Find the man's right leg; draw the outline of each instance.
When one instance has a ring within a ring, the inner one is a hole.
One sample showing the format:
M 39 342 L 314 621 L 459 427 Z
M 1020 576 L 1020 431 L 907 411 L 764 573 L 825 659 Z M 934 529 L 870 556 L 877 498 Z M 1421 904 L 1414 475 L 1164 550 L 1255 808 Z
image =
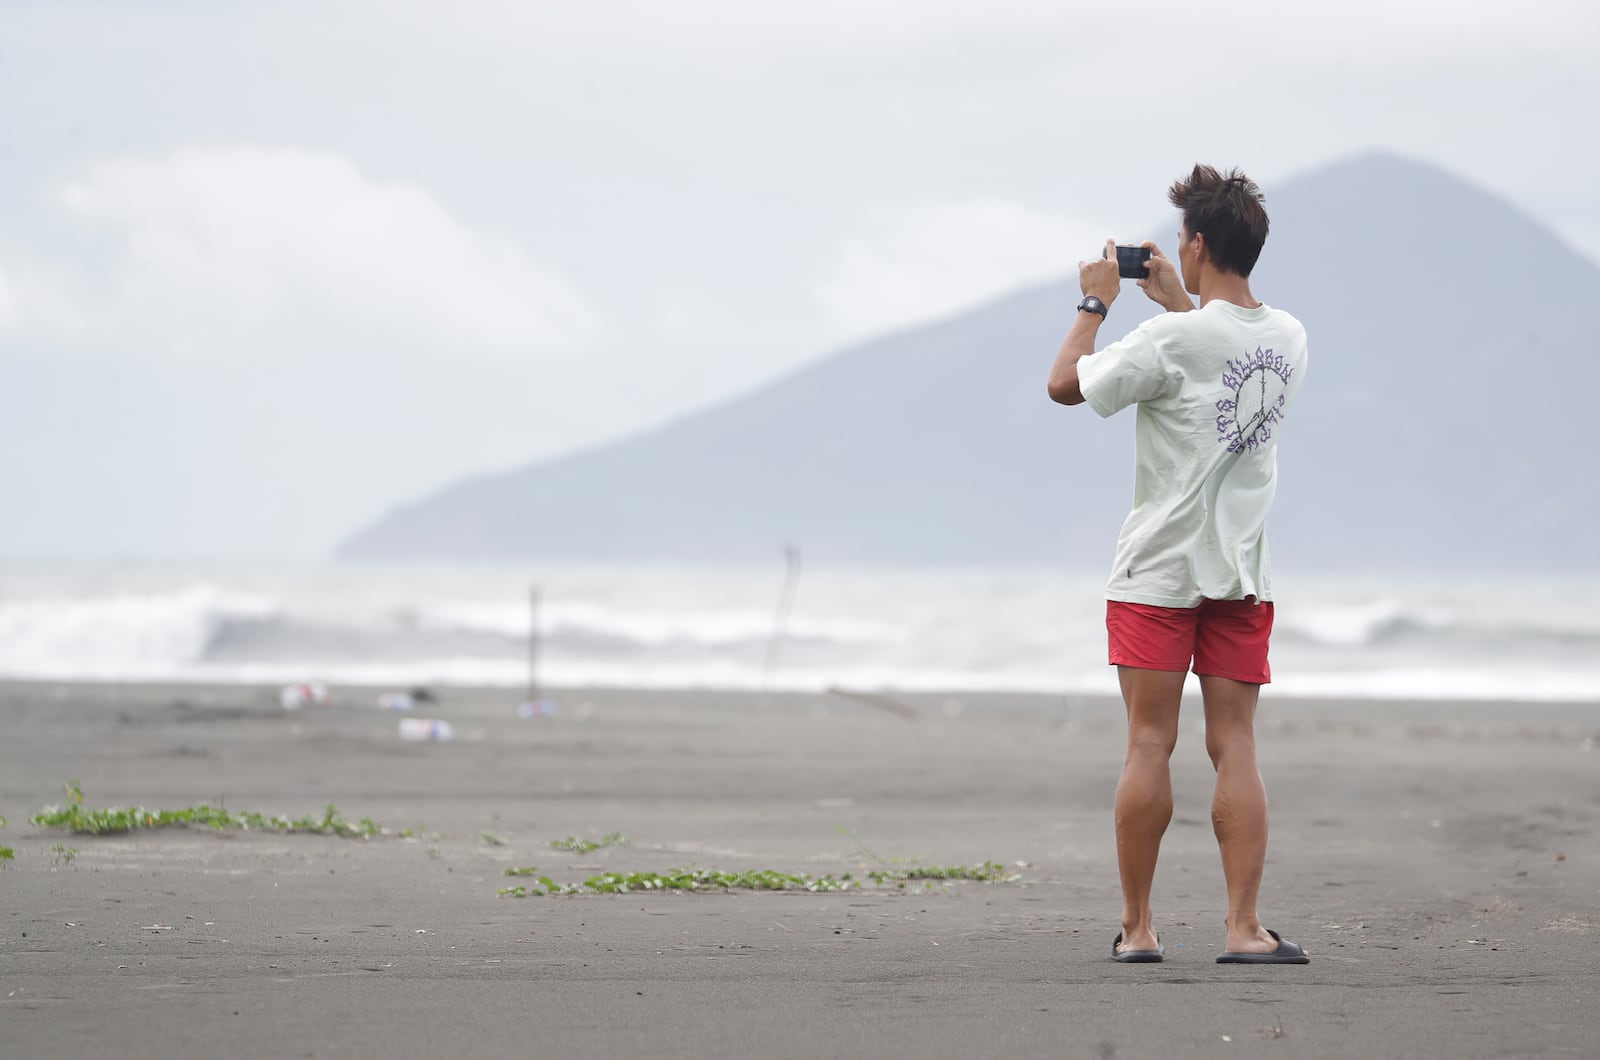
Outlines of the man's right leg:
M 1119 666 L 1118 673 L 1128 717 L 1128 748 L 1115 799 L 1115 823 L 1118 859 L 1124 902 L 1122 917 L 1123 950 L 1155 950 L 1158 945 L 1152 915 L 1150 897 L 1161 840 L 1172 816 L 1173 806 L 1169 761 L 1177 741 L 1180 701 L 1186 673 Z

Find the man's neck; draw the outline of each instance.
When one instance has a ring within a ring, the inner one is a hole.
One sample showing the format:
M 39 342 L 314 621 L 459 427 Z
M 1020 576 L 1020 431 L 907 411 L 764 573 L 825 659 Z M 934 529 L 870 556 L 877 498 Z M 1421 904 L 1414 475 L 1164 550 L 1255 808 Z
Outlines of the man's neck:
M 1241 307 L 1251 309 L 1258 308 L 1261 304 L 1251 293 L 1247 277 L 1209 267 L 1203 272 L 1199 286 L 1200 306 L 1214 299 L 1219 299 Z

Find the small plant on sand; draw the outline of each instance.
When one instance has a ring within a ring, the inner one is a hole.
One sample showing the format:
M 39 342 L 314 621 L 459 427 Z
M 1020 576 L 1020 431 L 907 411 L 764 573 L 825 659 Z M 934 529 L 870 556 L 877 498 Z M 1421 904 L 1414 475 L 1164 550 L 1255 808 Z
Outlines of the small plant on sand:
M 550 845 L 552 849 L 566 851 L 574 853 L 588 853 L 596 850 L 615 845 L 626 845 L 630 840 L 619 831 L 605 836 L 598 840 L 592 840 L 574 837 L 551 841 Z
M 855 843 L 859 853 L 877 864 L 888 864 L 865 844 L 854 830 L 844 826 L 839 826 L 838 831 L 847 836 Z
M 52 846 L 52 864 L 70 864 L 75 858 L 78 852 L 76 848 L 70 848 L 59 842 Z
M 858 879 L 850 873 L 816 876 L 761 870 L 738 872 L 684 868 L 665 872 L 602 873 L 577 884 L 557 884 L 548 877 L 540 877 L 532 883 L 497 889 L 500 896 L 520 898 L 581 893 L 618 894 L 645 891 L 687 892 L 741 890 L 831 892 L 861 889 L 871 883 L 881 886 L 892 884 L 902 890 L 908 880 L 921 880 L 929 888 L 937 881 L 970 880 L 992 883 L 1010 883 L 1020 878 L 991 860 L 974 866 L 930 867 L 920 869 L 873 871 Z M 532 876 L 536 869 L 506 869 L 506 875 Z
M 909 856 L 886 858 L 879 855 L 864 842 L 855 830 L 841 825 L 837 830 L 848 837 L 855 845 L 860 856 L 880 866 L 915 866 L 924 859 L 918 856 Z M 918 877 L 914 875 L 906 878 L 940 878 L 935 876 Z M 967 867 L 961 867 L 954 871 L 967 871 Z
M 280 815 L 270 816 L 251 811 L 231 812 L 215 806 L 201 805 L 174 810 L 151 810 L 140 807 L 115 807 L 96 809 L 85 806 L 81 785 L 75 779 L 64 786 L 69 799 L 65 806 L 49 806 L 30 818 L 30 823 L 40 827 L 63 829 L 75 834 L 112 834 L 144 829 L 176 827 L 208 827 L 219 831 L 228 830 L 323 834 L 352 838 L 365 838 L 381 834 L 383 830 L 368 817 L 352 823 L 343 818 L 333 804 L 328 804 L 321 816 L 309 815 L 296 819 Z
M 974 880 L 986 882 L 1006 882 L 1017 878 L 1016 874 L 1009 874 L 999 862 L 987 861 L 978 865 L 949 867 L 931 866 L 922 866 L 899 870 L 875 870 L 867 872 L 867 876 L 879 884 L 894 883 L 902 884 L 907 881 L 927 881 Z
M 0 847 L 0 861 L 7 861 L 14 860 L 15 856 L 14 850 L 9 847 Z
M 538 869 L 533 866 L 526 866 L 524 867 L 509 867 L 504 870 L 504 875 L 514 877 L 527 877 L 536 876 Z
M 502 896 L 522 898 L 532 895 L 554 895 L 580 893 L 583 889 L 583 885 L 565 885 L 557 883 L 547 876 L 539 877 L 532 883 L 497 889 L 497 893 Z M 518 875 L 532 875 L 532 869 L 525 873 L 518 873 Z
M 506 841 L 501 837 L 490 831 L 484 831 L 480 834 L 484 842 L 491 846 L 498 847 L 506 846 Z

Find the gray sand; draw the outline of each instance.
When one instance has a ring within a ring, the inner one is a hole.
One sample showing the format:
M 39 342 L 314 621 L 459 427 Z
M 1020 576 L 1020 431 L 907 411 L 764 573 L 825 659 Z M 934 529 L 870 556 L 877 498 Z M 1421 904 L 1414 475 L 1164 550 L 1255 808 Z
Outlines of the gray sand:
M 404 744 L 370 691 L 339 690 L 334 705 L 287 715 L 264 688 L 0 685 L 0 844 L 17 852 L 0 870 L 0 1057 L 652 1056 L 1436 1057 L 1595 1056 L 1600 1036 L 1594 948 L 1600 937 L 1600 760 L 1597 706 L 1401 704 L 1271 701 L 1263 705 L 1260 742 L 1274 819 L 1262 918 L 1313 952 L 1308 967 L 1219 967 L 1224 896 L 1208 815 L 1210 771 L 1191 709 L 1174 764 L 1178 807 L 1156 885 L 1157 920 L 1170 957 L 1165 965 L 1120 966 L 1107 959 L 1120 912 L 1108 810 L 1121 758 L 1121 706 L 1109 701 L 970 695 L 901 697 L 920 713 L 913 722 L 866 703 L 829 696 L 591 691 L 558 693 L 558 715 L 519 721 L 514 691 L 449 692 L 434 713 L 459 727 L 453 744 Z M 948 865 L 995 859 L 1016 867 L 1021 882 L 902 892 L 674 894 L 501 899 L 505 866 L 531 864 L 565 882 L 603 871 L 696 867 L 836 873 L 870 867 L 875 859 Z M 174 830 L 110 838 L 36 830 L 26 819 L 80 778 L 91 803 L 172 808 L 221 799 L 229 809 L 304 815 L 334 801 L 343 814 L 426 835 L 368 840 Z M 583 855 L 551 851 L 549 840 L 619 831 L 632 843 Z

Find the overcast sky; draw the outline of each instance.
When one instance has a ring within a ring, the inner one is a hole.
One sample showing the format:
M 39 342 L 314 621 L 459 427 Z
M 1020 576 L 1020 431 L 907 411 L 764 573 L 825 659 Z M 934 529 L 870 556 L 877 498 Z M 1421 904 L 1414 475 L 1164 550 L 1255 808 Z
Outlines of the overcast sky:
M 1170 220 L 1164 188 L 1197 159 L 1244 166 L 1267 190 L 1324 163 L 1380 148 L 1431 161 L 1509 200 L 1600 261 L 1600 144 L 1588 115 L 1600 100 L 1600 6 L 1591 2 L 1295 4 L 1269 0 L 1091 5 L 1025 0 L 876 0 L 608 2 L 0 2 L 0 556 L 313 557 L 383 509 L 460 476 L 504 469 L 657 422 L 749 388 L 850 342 L 1069 272 L 1109 235 L 1132 239 Z

